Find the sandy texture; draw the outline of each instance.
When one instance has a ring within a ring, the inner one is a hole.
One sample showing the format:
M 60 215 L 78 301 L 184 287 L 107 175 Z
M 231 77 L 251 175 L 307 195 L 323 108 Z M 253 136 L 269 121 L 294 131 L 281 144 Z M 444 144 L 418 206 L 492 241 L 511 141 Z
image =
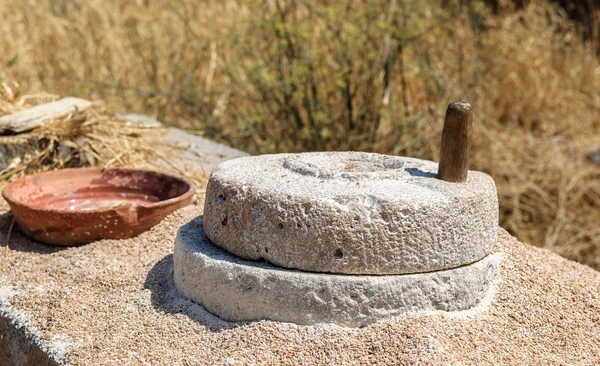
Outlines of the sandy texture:
M 501 266 L 501 280 L 496 297 L 484 313 L 451 315 L 446 313 L 419 315 L 357 329 L 337 327 L 301 326 L 267 321 L 234 325 L 220 321 L 193 304 L 176 296 L 173 290 L 171 253 L 177 228 L 202 212 L 199 206 L 190 206 L 173 214 L 151 231 L 131 240 L 107 240 L 76 248 L 56 249 L 31 242 L 17 231 L 11 241 L 12 249 L 5 258 L 1 252 L 0 287 L 4 288 L 12 307 L 35 326 L 42 337 L 61 349 L 67 361 L 75 365 L 130 364 L 216 365 L 253 364 L 291 365 L 342 364 L 491 364 L 596 364 L 600 362 L 600 273 L 546 251 L 521 244 L 500 229 L 498 250 L 504 256 Z

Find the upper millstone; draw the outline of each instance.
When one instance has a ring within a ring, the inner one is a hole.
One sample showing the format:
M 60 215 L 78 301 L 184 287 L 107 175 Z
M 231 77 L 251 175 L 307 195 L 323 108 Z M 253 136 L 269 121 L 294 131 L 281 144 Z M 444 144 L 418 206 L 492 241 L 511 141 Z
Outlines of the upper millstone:
M 211 241 L 234 254 L 247 259 L 263 259 L 276 265 L 308 271 L 353 274 L 397 274 L 427 272 L 457 267 L 482 259 L 492 250 L 497 238 L 498 204 L 494 181 L 482 172 L 469 171 L 466 183 L 448 183 L 437 178 L 437 164 L 431 161 L 361 152 L 331 152 L 324 153 L 282 154 L 239 158 L 222 163 L 214 169 L 207 187 L 204 215 L 204 228 Z

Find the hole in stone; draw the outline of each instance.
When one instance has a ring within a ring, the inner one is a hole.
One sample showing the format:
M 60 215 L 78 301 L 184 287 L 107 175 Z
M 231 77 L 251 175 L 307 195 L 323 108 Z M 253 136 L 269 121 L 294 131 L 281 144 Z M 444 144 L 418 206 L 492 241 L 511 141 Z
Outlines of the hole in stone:
M 227 214 L 224 219 L 223 219 L 221 223 L 222 223 L 223 226 L 226 226 L 228 221 L 228 219 Z
M 279 231 L 282 231 L 284 227 L 282 223 L 280 223 L 277 227 Z
M 269 251 L 267 247 L 264 248 L 265 252 L 266 253 L 270 252 Z
M 304 215 L 308 215 L 310 211 L 310 204 L 308 204 L 304 206 Z
M 333 256 L 334 258 L 339 260 L 343 259 L 344 255 L 343 251 L 341 249 L 337 249 L 333 254 Z
M 301 228 L 302 227 L 301 223 L 297 223 L 297 228 Z
M 218 194 L 216 197 L 216 202 L 218 203 L 222 203 L 226 201 L 226 198 L 224 194 Z

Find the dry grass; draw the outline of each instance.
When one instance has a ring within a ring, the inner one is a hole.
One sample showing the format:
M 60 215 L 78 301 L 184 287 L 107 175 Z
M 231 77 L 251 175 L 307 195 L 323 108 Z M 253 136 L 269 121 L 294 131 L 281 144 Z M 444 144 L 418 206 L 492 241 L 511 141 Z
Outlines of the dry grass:
M 99 166 L 104 167 L 123 166 L 143 168 L 166 169 L 181 174 L 194 181 L 198 186 L 202 186 L 206 179 L 203 173 L 188 172 L 171 163 L 169 158 L 184 147 L 164 142 L 163 138 L 167 131 L 166 127 L 150 126 L 118 118 L 104 113 L 103 103 L 97 102 L 94 107 L 59 119 L 49 121 L 42 126 L 22 134 L 7 136 L 0 136 L 0 144 L 20 144 L 33 142 L 37 147 L 23 156 L 14 158 L 4 169 L 0 170 L 0 181 L 11 181 L 23 175 L 63 168 L 86 166 Z M 0 88 L 0 115 L 10 114 L 42 103 L 57 100 L 59 96 L 49 94 L 21 95 L 17 84 L 1 83 Z
M 548 248 L 562 255 L 600 269 L 600 166 L 595 165 L 586 157 L 589 152 L 600 147 L 600 95 L 600 66 L 593 46 L 582 43 L 573 25 L 542 7 L 531 6 L 521 13 L 492 22 L 493 28 L 490 32 L 490 45 L 482 56 L 482 63 L 502 67 L 498 73 L 493 71 L 481 88 L 478 106 L 481 131 L 474 153 L 476 168 L 486 171 L 494 177 L 498 187 L 501 209 L 501 224 L 524 241 Z
M 472 168 L 492 174 L 498 186 L 501 209 L 501 225 L 524 241 L 548 248 L 600 270 L 600 168 L 586 158 L 586 154 L 600 144 L 600 66 L 594 46 L 581 40 L 579 29 L 545 1 L 532 1 L 525 9 L 499 17 L 473 6 L 446 11 L 434 0 L 430 6 L 407 0 L 399 2 L 398 9 L 417 15 L 401 7 L 420 7 L 420 33 L 403 48 L 391 80 L 391 96 L 382 104 L 383 116 L 372 143 L 358 148 L 437 160 L 444 109 L 450 101 L 465 100 L 474 104 L 476 123 Z M 230 41 L 232 28 L 260 52 L 269 48 L 266 41 L 244 32 L 255 19 L 269 11 L 268 7 L 254 7 L 235 1 L 109 1 L 91 0 L 57 1 L 13 0 L 0 3 L 0 48 L 4 50 L 0 78 L 19 81 L 25 88 L 106 100 L 108 110 L 145 112 L 173 124 L 202 131 L 205 135 L 255 153 L 312 149 L 306 145 L 294 145 L 284 137 L 288 127 L 275 117 L 264 118 L 264 104 L 259 101 L 250 76 L 236 69 L 235 78 L 228 66 L 236 63 L 246 68 L 253 61 Z M 326 140 L 324 130 L 314 131 L 325 149 L 347 149 L 344 139 Z M 309 36 L 322 43 L 321 33 L 308 29 Z M 349 132 L 342 129 L 337 134 L 343 136 Z

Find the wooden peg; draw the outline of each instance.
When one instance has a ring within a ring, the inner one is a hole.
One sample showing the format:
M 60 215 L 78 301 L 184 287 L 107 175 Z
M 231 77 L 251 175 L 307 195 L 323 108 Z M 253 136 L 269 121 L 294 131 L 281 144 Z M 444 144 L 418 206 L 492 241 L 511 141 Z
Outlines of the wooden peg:
M 446 112 L 442 136 L 439 167 L 438 168 L 438 175 L 440 179 L 450 182 L 465 182 L 467 179 L 467 175 L 469 164 L 469 154 L 473 129 L 472 122 L 472 109 L 470 103 L 458 102 L 449 104 Z

